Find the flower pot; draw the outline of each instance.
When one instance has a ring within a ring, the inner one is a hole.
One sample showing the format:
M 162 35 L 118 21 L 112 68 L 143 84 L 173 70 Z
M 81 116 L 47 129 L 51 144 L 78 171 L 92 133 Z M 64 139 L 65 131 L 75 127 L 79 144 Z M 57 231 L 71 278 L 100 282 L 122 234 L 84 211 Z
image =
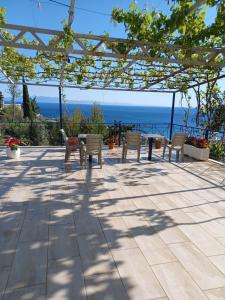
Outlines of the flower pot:
M 113 142 L 109 142 L 108 144 L 108 148 L 111 149 L 115 148 L 114 147 L 114 143 Z
M 11 150 L 10 147 L 7 147 L 6 150 L 7 157 L 13 159 L 18 159 L 20 156 L 20 148 L 18 148 L 15 150 Z
M 189 156 L 197 160 L 200 160 L 205 161 L 209 159 L 209 152 L 210 152 L 209 148 L 198 148 L 188 144 L 184 144 L 184 154 Z
M 161 140 L 156 140 L 155 143 L 155 147 L 156 149 L 160 149 L 162 144 Z

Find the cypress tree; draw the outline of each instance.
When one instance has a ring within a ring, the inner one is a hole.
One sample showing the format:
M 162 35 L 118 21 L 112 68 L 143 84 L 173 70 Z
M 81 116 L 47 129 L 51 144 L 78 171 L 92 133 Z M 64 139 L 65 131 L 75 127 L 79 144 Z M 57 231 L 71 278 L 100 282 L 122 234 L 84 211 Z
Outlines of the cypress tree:
M 24 118 L 27 118 L 31 120 L 33 119 L 33 113 L 30 101 L 29 95 L 28 88 L 26 84 L 23 84 L 23 102 L 22 106 L 23 108 L 23 112 Z M 23 83 L 25 83 L 25 79 L 23 77 Z

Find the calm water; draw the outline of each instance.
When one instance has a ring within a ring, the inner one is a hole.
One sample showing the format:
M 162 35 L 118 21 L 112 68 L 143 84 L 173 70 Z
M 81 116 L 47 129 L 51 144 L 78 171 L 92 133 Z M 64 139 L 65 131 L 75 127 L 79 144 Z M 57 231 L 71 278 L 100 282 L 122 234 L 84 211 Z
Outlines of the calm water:
M 105 105 L 101 105 L 101 109 L 103 110 L 106 122 L 121 121 L 125 123 L 169 123 L 170 121 L 171 108 L 167 107 L 154 107 L 132 106 L 121 106 Z M 55 118 L 59 117 L 59 107 L 57 103 L 38 103 L 40 108 L 40 112 L 44 117 L 51 118 Z M 88 104 L 67 104 L 67 110 L 71 115 L 78 106 L 86 117 L 90 116 L 92 106 Z M 175 108 L 174 123 L 179 124 L 183 124 L 184 114 L 183 108 Z M 189 124 L 192 124 L 191 119 Z

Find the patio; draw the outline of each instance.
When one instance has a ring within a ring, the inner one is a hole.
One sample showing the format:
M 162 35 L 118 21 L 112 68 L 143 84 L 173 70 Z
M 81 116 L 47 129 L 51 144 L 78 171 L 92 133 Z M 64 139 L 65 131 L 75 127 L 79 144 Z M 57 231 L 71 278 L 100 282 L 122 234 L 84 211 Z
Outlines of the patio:
M 104 164 L 102 170 L 95 166 L 87 170 L 80 170 L 77 159 L 63 166 L 64 148 L 24 148 L 20 161 L 6 160 L 4 150 L 1 150 L 1 183 L 0 187 L 1 199 L 0 232 L 0 299 L 92 299 L 136 299 L 225 299 L 225 196 L 224 185 L 225 171 L 224 166 L 210 162 L 199 162 L 188 159 L 183 163 L 171 163 L 160 159 L 160 153 L 155 150 L 152 163 L 142 158 L 146 156 L 146 149 L 143 150 L 141 162 L 137 163 L 132 155 L 128 155 L 127 163 L 122 163 L 120 150 L 104 151 Z

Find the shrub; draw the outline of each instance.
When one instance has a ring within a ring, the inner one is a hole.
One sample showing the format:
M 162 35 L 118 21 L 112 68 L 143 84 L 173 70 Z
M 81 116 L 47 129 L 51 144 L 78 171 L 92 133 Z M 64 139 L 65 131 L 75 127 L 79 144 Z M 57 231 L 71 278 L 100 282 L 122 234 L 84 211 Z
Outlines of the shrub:
M 220 141 L 218 141 L 215 143 L 210 144 L 210 157 L 217 160 L 224 161 L 225 159 L 225 144 L 224 144 Z

